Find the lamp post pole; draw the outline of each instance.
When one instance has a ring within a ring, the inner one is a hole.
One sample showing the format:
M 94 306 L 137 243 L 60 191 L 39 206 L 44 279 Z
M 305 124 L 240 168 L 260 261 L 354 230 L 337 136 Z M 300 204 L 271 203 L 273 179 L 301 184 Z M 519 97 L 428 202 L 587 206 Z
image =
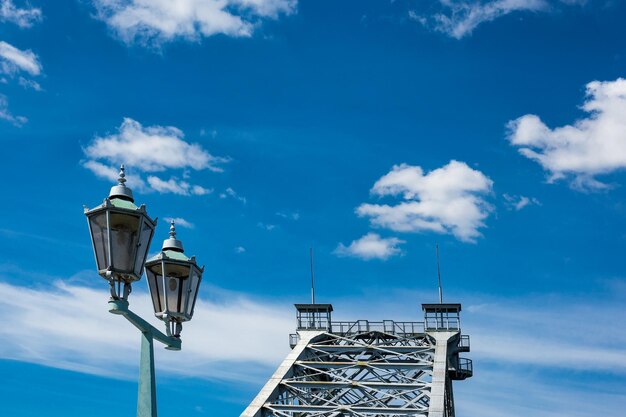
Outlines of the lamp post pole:
M 128 302 L 123 300 L 109 300 L 109 312 L 113 314 L 122 315 L 142 333 L 141 342 L 141 352 L 139 374 L 138 394 L 137 405 L 137 417 L 157 417 L 155 373 L 154 358 L 154 339 L 166 345 L 166 349 L 171 350 L 181 350 L 181 339 L 173 336 L 167 336 L 132 311 L 128 309 Z
M 165 240 L 161 252 L 149 260 L 146 259 L 156 224 L 147 214 L 144 206 L 136 207 L 132 192 L 125 184 L 125 172 L 122 164 L 118 181 L 102 205 L 90 210 L 85 207 L 99 275 L 109 282 L 111 294 L 108 304 L 110 313 L 123 316 L 141 332 L 141 347 L 137 407 L 137 417 L 157 417 L 156 389 L 154 355 L 154 340 L 163 343 L 168 350 L 181 350 L 181 340 L 182 322 L 191 320 L 204 267 L 199 268 L 194 257 L 189 258 L 184 255 L 182 242 L 177 238 L 173 221 L 170 228 L 170 238 Z M 166 335 L 129 309 L 128 298 L 131 292 L 131 284 L 141 278 L 145 268 L 155 315 L 166 324 Z

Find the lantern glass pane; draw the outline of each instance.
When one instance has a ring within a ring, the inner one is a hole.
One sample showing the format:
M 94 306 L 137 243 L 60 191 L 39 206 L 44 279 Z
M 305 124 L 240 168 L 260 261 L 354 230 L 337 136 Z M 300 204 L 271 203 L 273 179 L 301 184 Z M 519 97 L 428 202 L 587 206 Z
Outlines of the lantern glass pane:
M 143 266 L 145 263 L 151 239 L 154 231 L 153 226 L 144 220 L 142 224 L 141 232 L 139 238 L 139 245 L 137 249 L 137 253 L 135 261 L 134 270 L 135 274 L 137 277 L 141 276 Z
M 162 285 L 163 284 L 162 269 L 161 263 L 158 263 L 150 268 L 146 268 L 146 274 L 149 286 L 152 301 L 155 314 L 161 314 L 164 310 L 163 288 Z
M 93 247 L 97 263 L 98 270 L 105 270 L 107 267 L 107 254 L 108 248 L 107 239 L 106 216 L 106 212 L 102 212 L 89 217 L 89 222 L 93 243 Z
M 110 212 L 110 227 L 112 255 L 112 266 L 115 270 L 124 272 L 129 274 L 134 272 L 135 257 L 136 253 L 139 227 L 139 217 L 123 213 Z
M 184 311 L 183 291 L 185 286 L 184 281 L 188 280 L 190 269 L 188 265 L 175 264 L 165 264 L 166 272 L 165 285 L 166 283 L 167 305 L 168 312 L 182 314 Z
M 193 268 L 189 281 L 189 299 L 185 315 L 191 318 L 193 314 L 194 310 L 200 282 L 201 277 L 199 269 Z

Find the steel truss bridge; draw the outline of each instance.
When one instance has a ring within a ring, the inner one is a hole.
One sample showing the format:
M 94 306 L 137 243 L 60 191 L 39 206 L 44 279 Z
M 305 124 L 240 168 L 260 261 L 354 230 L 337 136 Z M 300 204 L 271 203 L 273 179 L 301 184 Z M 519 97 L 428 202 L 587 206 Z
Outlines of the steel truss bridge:
M 422 304 L 425 315 L 423 322 L 397 322 L 390 320 L 375 322 L 363 320 L 352 322 L 335 322 L 331 320 L 332 305 L 328 304 L 297 304 L 297 333 L 289 336 L 292 350 L 257 396 L 240 417 L 455 417 L 452 381 L 465 379 L 473 375 L 472 360 L 458 357 L 460 352 L 469 352 L 469 336 L 461 335 L 459 312 L 461 304 Z

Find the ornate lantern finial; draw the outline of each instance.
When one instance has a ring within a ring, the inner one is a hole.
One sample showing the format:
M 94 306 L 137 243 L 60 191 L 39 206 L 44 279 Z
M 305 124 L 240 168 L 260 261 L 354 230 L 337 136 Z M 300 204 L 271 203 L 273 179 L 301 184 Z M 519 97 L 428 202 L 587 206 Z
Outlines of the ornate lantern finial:
M 169 234 L 169 238 L 164 240 L 162 248 L 163 251 L 169 250 L 179 252 L 184 252 L 184 250 L 182 242 L 176 238 L 175 220 L 171 220 Z
M 118 184 L 112 187 L 109 196 L 110 199 L 117 198 L 129 201 L 134 203 L 134 198 L 132 192 L 132 190 L 125 185 L 127 181 L 125 173 L 125 168 L 124 164 L 121 164 L 119 173 Z
M 120 184 L 121 185 L 125 185 L 123 184 L 127 181 L 125 178 L 125 168 L 124 164 L 121 164 L 120 169 L 118 181 Z

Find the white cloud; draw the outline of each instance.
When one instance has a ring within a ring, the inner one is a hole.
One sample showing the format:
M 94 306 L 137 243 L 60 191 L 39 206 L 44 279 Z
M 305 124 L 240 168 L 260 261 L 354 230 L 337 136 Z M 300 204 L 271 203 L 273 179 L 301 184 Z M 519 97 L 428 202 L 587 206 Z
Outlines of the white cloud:
M 598 175 L 609 173 L 626 168 L 626 84 L 626 80 L 621 77 L 614 81 L 593 81 L 586 85 L 586 100 L 581 108 L 589 114 L 570 125 L 550 129 L 537 115 L 528 114 L 508 123 L 509 132 L 508 139 L 512 145 L 517 146 L 521 154 L 539 163 L 549 174 L 548 182 L 553 182 L 563 179 L 569 180 L 572 187 L 587 190 L 607 188 L 608 186 L 594 178 Z
M 36 91 L 41 91 L 41 86 L 36 81 L 28 79 L 18 74 L 23 73 L 33 76 L 41 75 L 42 67 L 36 54 L 30 50 L 22 50 L 4 41 L 0 41 L 0 83 L 7 84 L 9 79 L 19 75 L 18 84 L 25 88 L 30 88 Z M 10 21 L 21 27 L 29 27 L 35 22 L 41 20 L 41 10 L 35 8 L 21 9 L 16 7 L 11 0 L 0 0 L 0 22 Z M 0 94 L 0 119 L 8 121 L 19 127 L 28 121 L 26 117 L 13 115 L 9 112 L 6 97 Z
M 144 44 L 159 45 L 179 38 L 194 41 L 218 34 L 236 37 L 246 37 L 251 36 L 255 28 L 262 19 L 276 19 L 282 14 L 288 15 L 295 12 L 298 0 L 130 0 L 93 0 L 99 16 L 123 41 L 129 43 L 136 42 Z
M 489 22 L 509 14 L 522 11 L 533 12 L 545 12 L 551 10 L 554 4 L 562 3 L 569 5 L 579 3 L 584 3 L 585 0 L 562 0 L 558 1 L 538 0 L 438 0 L 440 10 L 432 15 L 424 16 L 414 10 L 409 10 L 409 18 L 435 30 L 457 39 L 470 35 L 482 23 Z
M 106 282 L 96 275 L 94 279 L 103 289 L 95 289 L 59 281 L 51 288 L 32 289 L 0 282 L 0 313 L 13 324 L 0 328 L 0 358 L 29 362 L 86 373 L 121 378 L 135 378 L 139 347 L 137 330 L 121 317 L 107 313 L 107 299 Z M 288 303 L 278 307 L 271 304 L 251 300 L 239 294 L 213 290 L 212 302 L 199 298 L 193 320 L 183 326 L 183 353 L 164 351 L 159 343 L 154 344 L 160 372 L 178 376 L 248 381 L 260 379 L 259 372 L 265 371 L 283 358 L 289 350 L 285 337 L 293 328 L 293 313 Z M 155 318 L 148 294 L 139 290 L 141 284 L 135 284 L 136 289 L 130 297 L 131 309 L 145 318 L 159 329 L 164 329 L 162 322 Z M 250 350 L 248 340 L 264 341 Z
M 356 240 L 352 241 L 350 245 L 346 246 L 340 243 L 335 250 L 334 253 L 339 256 L 347 256 L 354 257 L 366 260 L 375 259 L 380 259 L 385 260 L 393 256 L 401 254 L 402 252 L 398 245 L 404 243 L 404 241 L 394 237 L 388 238 L 381 238 L 381 236 L 375 233 L 369 233 Z
M 235 252 L 239 254 L 247 252 L 246 251 L 246 249 L 244 247 L 240 246 L 239 246 L 235 248 Z
M 211 191 L 200 186 L 193 186 L 185 181 L 181 181 L 176 178 L 171 178 L 166 181 L 154 176 L 148 176 L 147 181 L 151 188 L 160 193 L 171 193 L 185 196 L 194 195 L 203 195 L 207 194 Z
M 29 120 L 25 117 L 21 116 L 16 116 L 11 113 L 8 108 L 8 101 L 5 95 L 0 94 L 0 120 L 4 120 L 9 122 L 13 124 L 19 128 Z
M 210 194 L 215 190 L 207 188 L 206 188 L 199 185 L 193 185 L 191 188 L 191 193 L 195 195 L 205 195 Z
M 626 397 L 620 388 L 626 376 L 626 334 L 616 329 L 614 324 L 626 321 L 622 290 L 611 294 L 583 295 L 579 298 L 558 295 L 524 298 L 497 298 L 473 295 L 471 303 L 465 296 L 462 317 L 464 333 L 471 335 L 471 353 L 461 355 L 474 359 L 474 375 L 471 380 L 455 385 L 455 397 L 458 414 L 500 417 L 505 406 L 510 417 L 573 415 L 577 417 L 620 416 L 626 404 Z M 110 377 L 136 379 L 140 345 L 137 330 L 122 318 L 108 313 L 106 283 L 96 275 L 94 284 L 101 284 L 101 290 L 58 280 L 52 288 L 21 286 L 0 282 L 0 313 L 10 326 L 0 326 L 0 358 L 33 363 Z M 183 352 L 165 351 L 160 343 L 154 343 L 160 375 L 226 380 L 262 385 L 289 351 L 286 336 L 293 331 L 294 312 L 291 303 L 251 299 L 243 295 L 214 288 L 203 288 L 203 292 L 212 294 L 210 301 L 201 296 L 193 320 L 183 326 Z M 363 292 L 351 298 L 341 298 L 334 303 L 336 320 L 371 320 L 422 321 L 412 306 L 416 300 L 428 300 L 425 294 L 405 289 L 390 289 L 385 294 Z M 145 284 L 137 283 L 130 299 L 131 309 L 160 329 L 163 325 L 153 315 L 148 294 L 139 289 Z M 255 340 L 254 350 L 249 347 L 249 340 Z M 612 384 L 598 384 L 598 381 L 612 381 Z M 4 275 L 16 272 L 3 270 Z
M 173 220 L 176 226 L 177 227 L 181 227 L 190 229 L 194 229 L 195 225 L 192 223 L 183 218 L 178 217 L 172 218 L 174 217 L 166 217 L 165 220 L 170 224 Z
M 505 193 L 503 196 L 505 203 L 506 207 L 510 210 L 514 210 L 518 211 L 522 209 L 531 205 L 541 205 L 540 201 L 534 197 L 530 197 L 518 195 L 510 195 Z
M 477 361 L 506 363 L 514 365 L 545 367 L 583 371 L 612 372 L 626 375 L 626 335 L 622 334 L 617 335 L 610 324 L 604 324 L 605 317 L 610 317 L 617 322 L 626 318 L 626 314 L 620 304 L 615 302 L 616 294 L 594 305 L 589 299 L 585 300 L 584 296 L 568 298 L 556 295 L 523 299 L 493 300 L 487 307 L 476 310 L 467 315 L 465 322 L 471 330 L 473 339 L 472 354 Z
M 119 128 L 118 133 L 96 138 L 83 150 L 89 160 L 82 162 L 84 166 L 99 176 L 115 181 L 117 177 L 117 167 L 122 163 L 132 170 L 146 172 L 162 172 L 175 169 L 182 170 L 183 178 L 189 178 L 189 169 L 198 170 L 207 169 L 216 172 L 222 172 L 220 165 L 228 162 L 229 158 L 213 156 L 199 144 L 186 142 L 182 131 L 174 127 L 153 126 L 143 127 L 139 122 L 126 117 Z M 131 188 L 139 186 L 139 191 L 153 190 L 162 193 L 172 193 L 185 196 L 210 194 L 214 190 L 172 176 L 166 180 L 150 174 L 145 181 L 138 176 L 128 183 Z
M 463 301 L 462 321 L 463 333 L 471 336 L 471 352 L 461 355 L 474 359 L 474 376 L 468 381 L 455 383 L 454 390 L 457 415 L 500 417 L 504 408 L 508 417 L 558 417 L 563 415 L 580 417 L 621 416 L 626 405 L 626 396 L 622 388 L 626 380 L 626 334 L 618 325 L 626 320 L 626 311 L 623 306 L 626 289 L 623 281 L 616 281 L 603 290 L 593 282 L 594 291 L 578 296 L 552 295 L 504 298 L 487 295 L 456 296 L 448 301 Z M 60 281 L 49 287 L 7 284 L 6 277 L 22 282 L 35 276 L 39 282 L 53 282 L 55 278 L 0 265 L 0 313 L 8 325 L 0 327 L 0 358 L 25 362 L 116 378 L 136 379 L 140 345 L 137 330 L 122 318 L 108 313 L 106 282 L 91 272 Z M 295 330 L 293 305 L 286 301 L 252 299 L 242 294 L 207 287 L 208 281 L 202 284 L 202 293 L 193 320 L 183 326 L 183 351 L 171 352 L 154 343 L 159 375 L 178 378 L 218 379 L 239 382 L 238 388 L 229 387 L 237 396 L 246 395 L 252 400 L 255 385 L 260 388 L 288 353 L 287 335 Z M 437 297 L 434 284 L 428 294 L 405 288 L 389 288 L 382 294 L 377 287 L 370 289 L 358 287 L 354 296 L 334 298 L 334 320 L 371 320 L 422 321 L 414 300 L 427 302 Z M 131 309 L 159 328 L 163 325 L 153 316 L 149 298 L 141 281 L 130 296 Z M 88 277 L 98 289 L 79 284 Z M 254 349 L 250 349 L 250 340 L 255 340 Z M 245 396 L 240 408 L 245 407 Z
M 21 50 L 6 42 L 0 40 L 0 68 L 2 72 L 8 75 L 13 75 L 20 71 L 24 71 L 32 75 L 38 75 L 41 73 L 42 67 L 38 59 L 37 55 L 30 50 Z
M 82 163 L 83 167 L 89 170 L 97 176 L 104 179 L 109 180 L 112 184 L 116 183 L 119 176 L 119 166 L 117 167 L 109 166 L 93 160 L 89 160 Z M 140 177 L 129 172 L 127 168 L 126 173 L 126 185 L 132 189 L 142 192 L 148 191 L 148 188 L 144 180 Z
M 503 409 L 506 409 L 506 417 L 560 417 L 565 415 L 575 417 L 621 416 L 626 405 L 626 395 L 614 387 L 624 380 L 617 377 L 617 384 L 593 384 L 594 377 L 588 379 L 589 374 L 572 373 L 570 378 L 552 378 L 540 369 L 529 371 L 528 367 L 509 367 L 502 363 L 488 363 L 474 361 L 475 373 L 471 380 L 455 384 L 454 391 L 456 415 L 490 417 L 503 417 Z M 616 377 L 600 372 L 600 378 L 610 380 Z
M 285 219 L 292 220 L 296 221 L 300 219 L 300 214 L 297 212 L 282 211 L 280 212 L 275 213 L 276 215 Z
M 219 196 L 221 199 L 225 199 L 229 197 L 237 200 L 245 204 L 247 203 L 247 199 L 244 197 L 238 194 L 235 190 L 230 187 L 228 187 L 222 194 L 221 192 Z
M 18 81 L 19 85 L 27 89 L 31 89 L 35 91 L 42 91 L 41 85 L 37 82 L 36 81 L 27 79 L 21 76 L 18 79 Z
M 84 150 L 86 155 L 92 159 L 102 159 L 118 164 L 123 162 L 147 172 L 156 172 L 174 168 L 178 169 L 189 168 L 196 170 L 207 169 L 218 172 L 222 172 L 221 164 L 228 162 L 228 158 L 213 156 L 198 144 L 190 144 L 185 141 L 183 132 L 175 127 L 154 126 L 144 127 L 138 122 L 126 117 L 119 128 L 118 133 L 102 137 L 96 137 L 91 144 Z
M 383 204 L 362 204 L 355 211 L 360 216 L 369 218 L 373 226 L 388 228 L 398 232 L 417 232 L 430 231 L 440 233 L 450 233 L 462 241 L 473 241 L 481 235 L 479 229 L 485 226 L 484 222 L 493 208 L 485 201 L 484 196 L 491 193 L 493 182 L 481 172 L 473 169 L 462 162 L 453 160 L 446 165 L 425 174 L 421 167 L 403 164 L 394 166 L 390 172 L 378 180 L 372 188 L 371 193 L 380 196 L 402 196 L 404 201 L 394 206 Z
M 19 8 L 15 6 L 11 0 L 0 0 L 0 21 L 6 21 L 14 23 L 23 28 L 31 27 L 35 23 L 42 21 L 42 13 L 40 8 Z
M 264 222 L 258 222 L 257 225 L 260 228 L 270 231 L 274 230 L 276 227 L 276 225 L 272 224 L 262 223 Z

